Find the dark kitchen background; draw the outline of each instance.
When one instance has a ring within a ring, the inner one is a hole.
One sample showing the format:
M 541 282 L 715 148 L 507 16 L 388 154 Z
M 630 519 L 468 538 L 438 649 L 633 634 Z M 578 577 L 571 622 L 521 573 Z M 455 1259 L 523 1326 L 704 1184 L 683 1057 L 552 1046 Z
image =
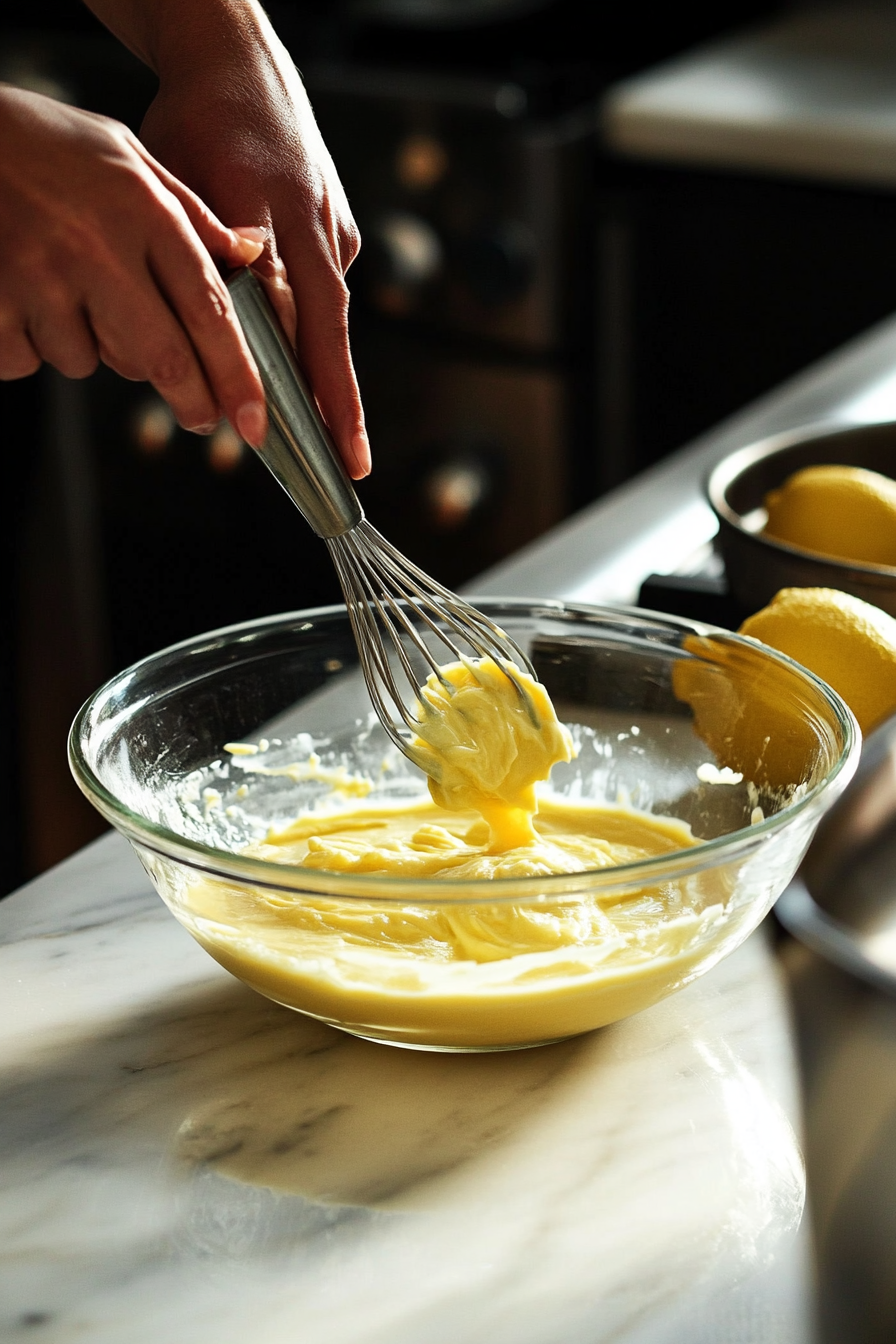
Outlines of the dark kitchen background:
M 602 5 L 565 0 L 331 0 L 268 6 L 303 75 L 365 240 L 351 277 L 354 351 L 374 450 L 375 472 L 359 491 L 371 520 L 436 577 L 457 586 L 896 307 L 896 203 L 888 194 L 640 165 L 616 160 L 601 147 L 597 106 L 608 85 L 723 31 L 779 14 L 786 4 L 729 3 L 708 17 L 706 6 Z M 1 685 L 9 726 L 0 800 L 5 829 L 0 886 L 4 892 L 76 849 L 102 825 L 69 781 L 63 748 L 78 703 L 107 675 L 153 650 L 204 629 L 340 597 L 326 553 L 253 457 L 226 426 L 207 441 L 181 432 L 152 390 L 101 371 L 80 384 L 46 371 L 0 389 L 7 480 L 0 613 L 5 624 Z M 139 125 L 155 81 L 76 1 L 6 9 L 0 23 L 0 77 Z

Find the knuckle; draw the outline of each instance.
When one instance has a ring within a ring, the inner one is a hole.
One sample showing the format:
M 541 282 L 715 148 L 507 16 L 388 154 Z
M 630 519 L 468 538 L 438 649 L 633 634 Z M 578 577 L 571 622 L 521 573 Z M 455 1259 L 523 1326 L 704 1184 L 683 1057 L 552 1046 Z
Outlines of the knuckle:
M 154 351 L 148 358 L 146 375 L 149 381 L 160 390 L 177 388 L 186 382 L 192 370 L 193 361 L 185 349 L 172 344 L 162 349 Z
M 101 358 L 103 363 L 114 372 L 128 381 L 139 382 L 146 380 L 144 372 L 135 361 L 119 355 L 109 348 L 101 349 Z
M 333 310 L 327 328 L 330 344 L 341 352 L 349 350 L 348 301 L 348 295 L 340 293 L 336 296 Z
M 169 404 L 181 428 L 190 430 L 214 423 L 220 418 L 220 412 L 214 399 L 204 384 L 198 381 L 178 386 L 169 385 L 165 387 L 151 379 L 156 389 Z
M 15 267 L 18 292 L 33 293 L 43 287 L 47 276 L 49 260 L 47 249 L 37 240 L 25 240 L 16 250 Z
M 343 275 L 336 266 L 329 267 L 317 275 L 315 283 L 305 288 L 305 293 L 315 297 L 314 309 L 319 316 L 317 320 L 324 323 L 328 332 L 347 333 L 350 298 L 350 291 Z
M 361 235 L 353 220 L 342 226 L 339 235 L 339 252 L 343 271 L 347 271 L 359 254 L 361 247 Z
M 37 299 L 40 308 L 50 322 L 58 323 L 73 310 L 75 306 L 70 288 L 59 276 L 46 271 Z
M 184 315 L 188 326 L 203 332 L 216 331 L 224 324 L 229 323 L 231 312 L 230 305 L 225 291 L 212 284 L 208 284 L 194 302 L 190 304 Z

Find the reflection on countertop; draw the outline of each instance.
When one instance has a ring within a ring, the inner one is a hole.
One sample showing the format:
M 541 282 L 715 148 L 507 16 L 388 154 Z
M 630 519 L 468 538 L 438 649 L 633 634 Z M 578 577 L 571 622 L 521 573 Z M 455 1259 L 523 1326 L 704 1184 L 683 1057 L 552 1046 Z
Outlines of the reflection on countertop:
M 790 1049 L 776 974 L 761 934 L 689 989 L 624 1023 L 553 1047 L 481 1056 L 427 1055 L 361 1042 L 262 1000 L 216 967 L 165 912 L 121 839 L 104 840 L 70 861 L 65 893 L 42 905 L 40 882 L 3 903 L 0 956 L 0 1228 L 3 1337 L 27 1325 L 31 1339 L 238 1341 L 369 1342 L 472 1341 L 543 1344 L 576 1339 L 650 1342 L 804 1340 L 799 1237 L 805 1180 L 793 1130 Z
M 891 1344 L 896 1335 L 896 1279 L 894 1273 L 896 1238 L 896 1000 L 866 985 L 787 937 L 780 946 L 780 959 L 792 994 L 803 1075 L 805 1148 L 811 1194 L 811 1214 L 817 1265 L 820 1339 L 825 1344 Z

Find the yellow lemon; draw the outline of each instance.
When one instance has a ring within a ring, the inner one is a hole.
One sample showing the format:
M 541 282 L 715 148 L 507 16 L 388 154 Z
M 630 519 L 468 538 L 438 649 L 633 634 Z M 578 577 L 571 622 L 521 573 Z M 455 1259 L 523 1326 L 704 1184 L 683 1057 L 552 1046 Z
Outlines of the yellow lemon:
M 896 711 L 896 618 L 857 598 L 835 590 L 819 588 L 786 588 L 777 593 L 769 605 L 743 622 L 740 633 L 754 637 L 794 659 L 825 681 L 843 697 L 856 717 L 864 734 Z
M 896 566 L 896 481 L 869 470 L 839 465 L 817 465 L 800 470 L 790 477 L 780 489 L 769 492 L 764 502 L 769 516 L 763 533 L 771 538 L 813 552 L 845 560 L 875 565 Z
M 691 635 L 684 640 L 683 649 L 696 657 L 676 661 L 672 673 L 674 693 L 692 709 L 694 733 L 711 749 L 720 764 L 739 773 L 762 789 L 777 791 L 813 781 L 833 764 L 829 737 L 817 716 L 800 710 L 805 701 L 802 675 L 794 668 L 761 655 L 761 650 L 715 637 Z

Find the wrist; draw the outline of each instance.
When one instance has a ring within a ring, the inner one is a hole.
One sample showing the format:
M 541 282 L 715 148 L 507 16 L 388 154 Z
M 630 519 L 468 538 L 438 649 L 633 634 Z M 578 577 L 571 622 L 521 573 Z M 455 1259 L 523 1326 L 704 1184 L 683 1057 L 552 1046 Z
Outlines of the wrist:
M 152 63 L 162 85 L 192 84 L 201 83 L 204 77 L 217 78 L 223 68 L 248 74 L 278 40 L 263 10 L 254 0 L 191 0 L 188 6 L 181 0 L 162 0 L 153 6 Z
M 200 81 L 204 71 L 214 71 L 228 65 L 238 68 L 258 59 L 259 55 L 279 42 L 267 17 L 257 0 L 86 0 L 88 6 L 104 24 L 156 73 L 163 84 Z

